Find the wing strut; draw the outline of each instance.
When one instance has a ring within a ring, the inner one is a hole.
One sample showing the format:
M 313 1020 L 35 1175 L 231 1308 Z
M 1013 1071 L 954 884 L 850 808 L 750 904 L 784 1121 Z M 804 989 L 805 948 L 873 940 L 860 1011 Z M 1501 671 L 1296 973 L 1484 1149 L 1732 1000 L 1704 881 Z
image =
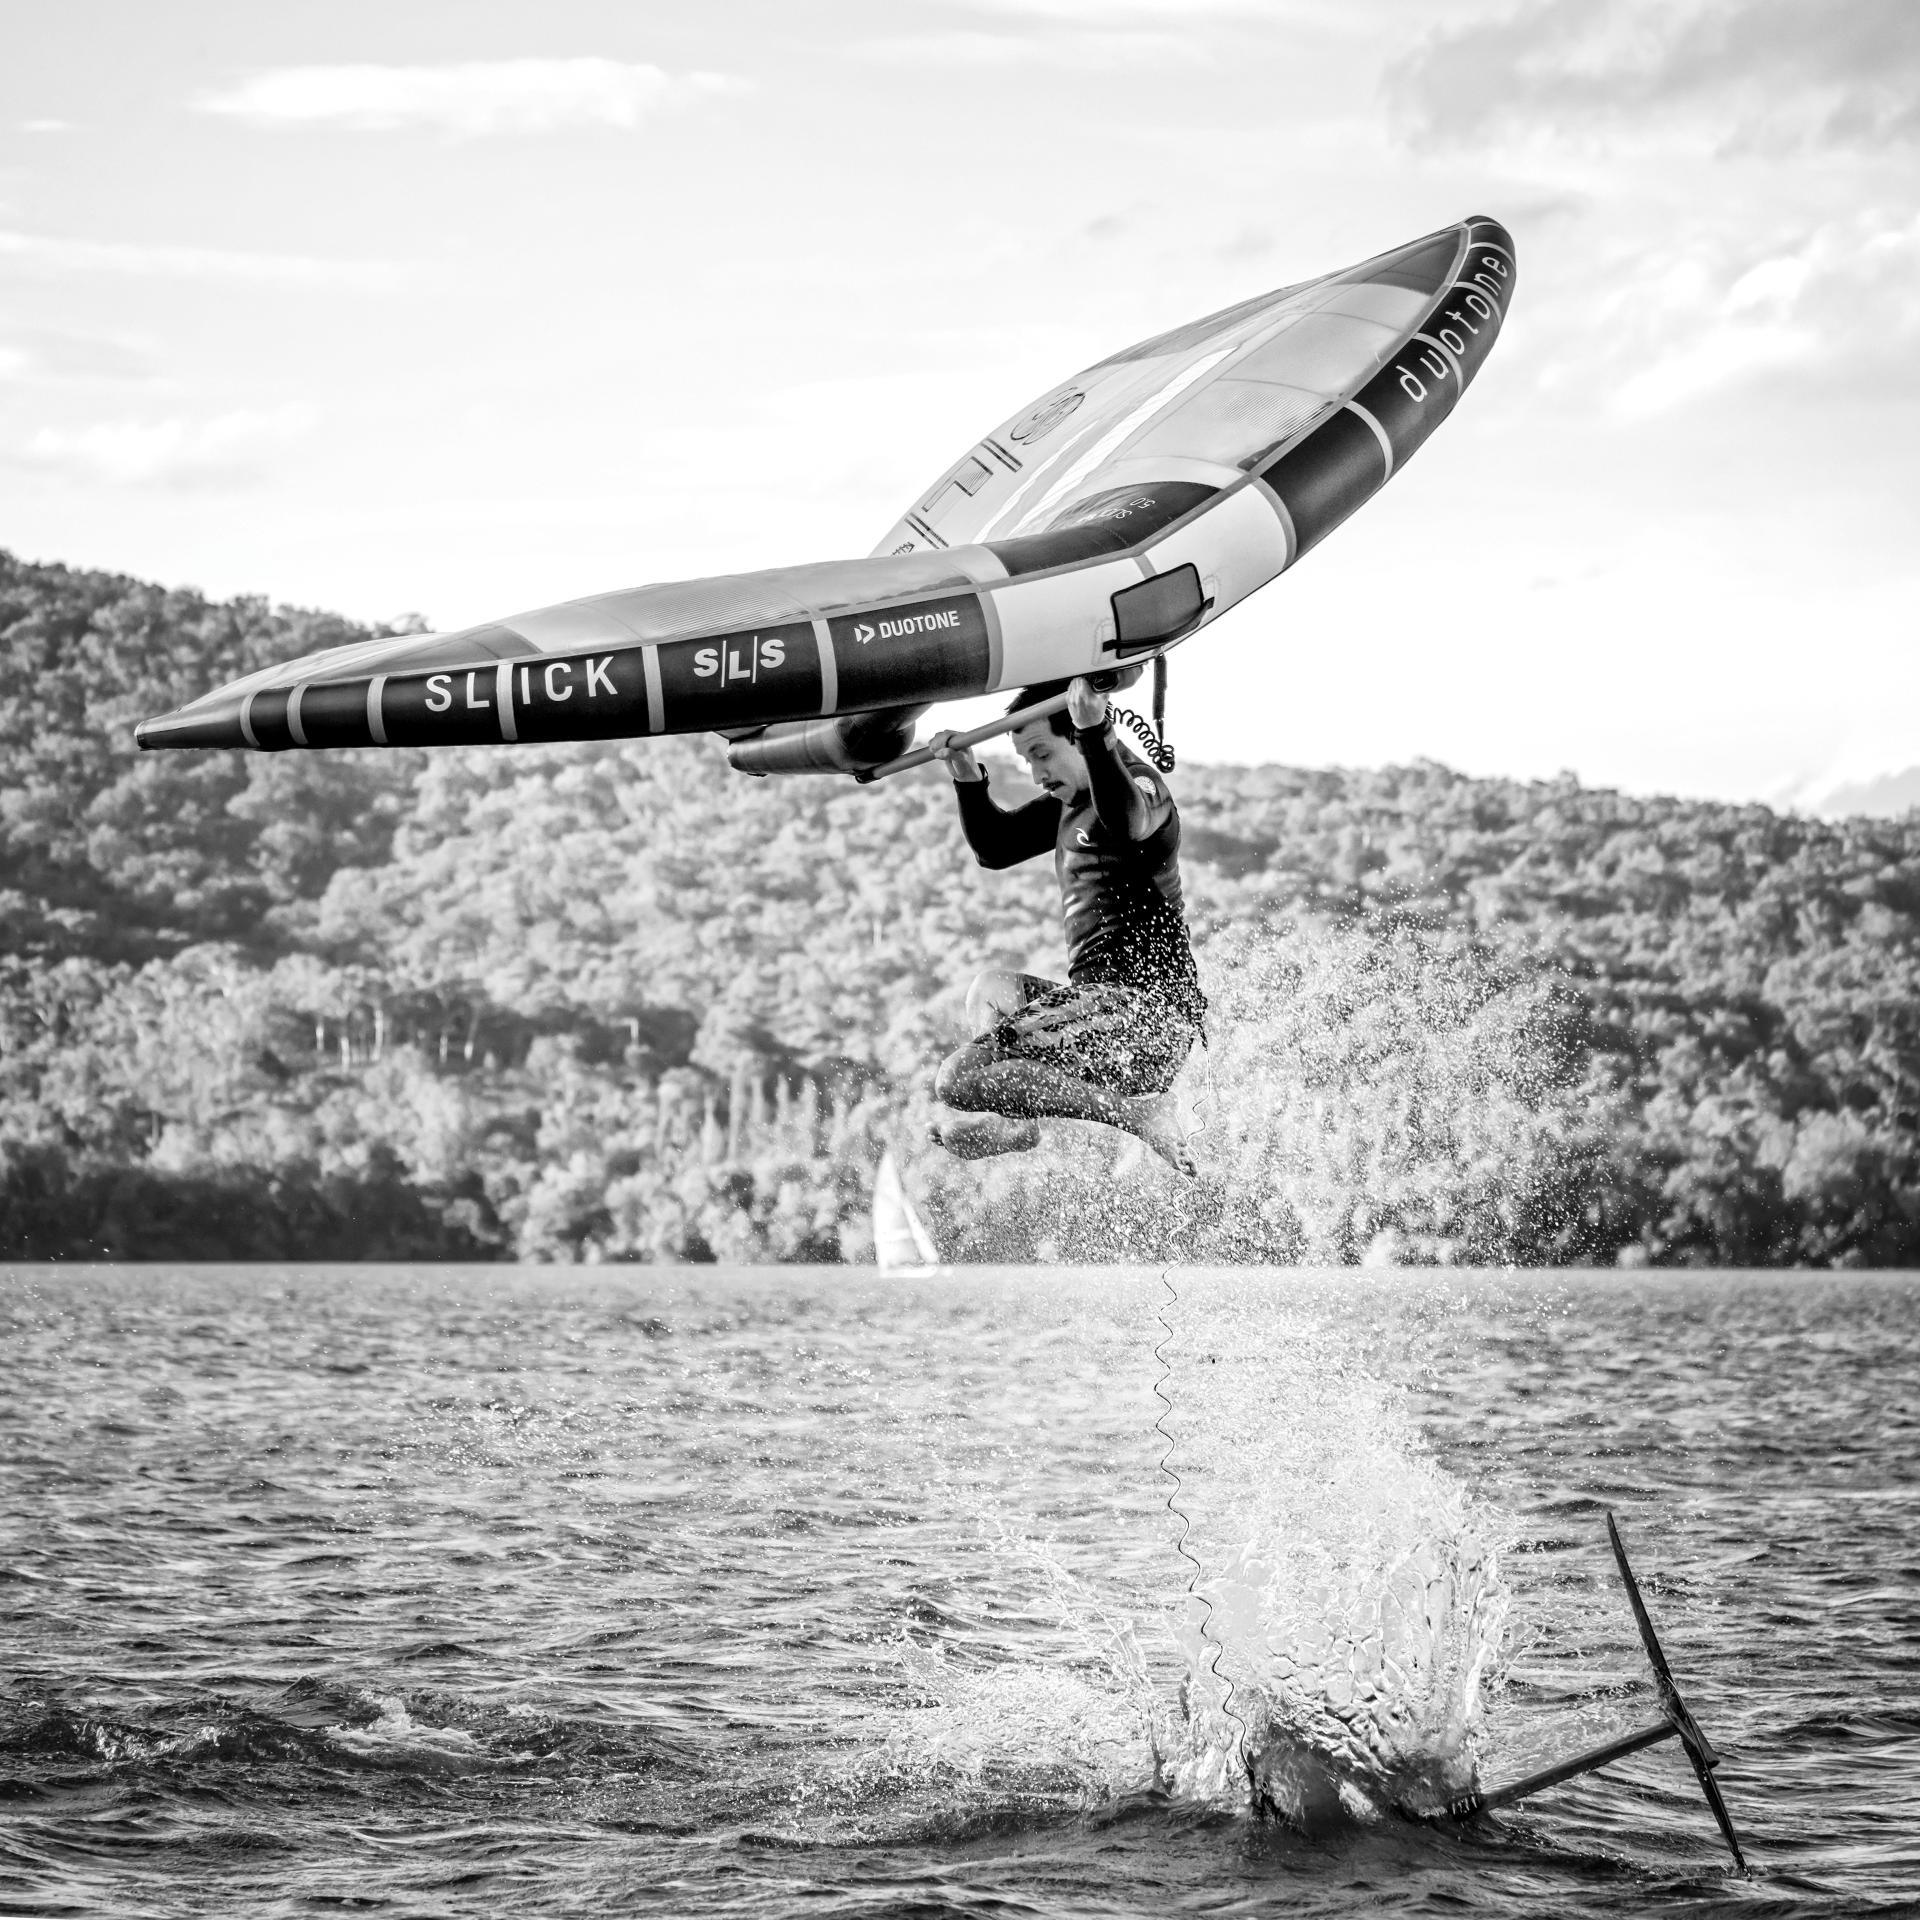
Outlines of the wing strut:
M 968 731 L 935 735 L 933 743 L 918 747 L 878 766 L 855 773 L 856 782 L 863 784 L 932 762 L 936 755 L 936 742 L 941 747 L 966 748 L 1018 729 L 1030 722 L 1065 709 L 1070 696 L 1063 691 Z M 1131 683 L 1139 675 L 1139 667 L 1099 669 L 1086 676 L 1097 689 L 1108 692 Z

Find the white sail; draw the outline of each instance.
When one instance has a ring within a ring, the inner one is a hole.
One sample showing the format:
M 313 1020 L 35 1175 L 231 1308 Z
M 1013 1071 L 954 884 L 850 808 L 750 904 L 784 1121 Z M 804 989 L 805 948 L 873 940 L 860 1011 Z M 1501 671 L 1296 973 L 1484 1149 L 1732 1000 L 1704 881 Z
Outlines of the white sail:
M 884 1151 L 874 1180 L 873 1221 L 876 1262 L 882 1274 L 928 1273 L 939 1265 L 940 1258 L 936 1245 L 906 1195 L 891 1150 Z

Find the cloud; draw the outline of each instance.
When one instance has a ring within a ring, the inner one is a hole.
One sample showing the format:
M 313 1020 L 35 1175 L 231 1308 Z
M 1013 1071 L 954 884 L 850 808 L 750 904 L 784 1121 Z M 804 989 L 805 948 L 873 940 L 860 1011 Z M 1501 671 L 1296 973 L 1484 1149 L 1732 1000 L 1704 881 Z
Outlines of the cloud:
M 119 486 L 179 489 L 237 484 L 257 475 L 264 456 L 309 431 L 317 418 L 311 408 L 296 403 L 265 411 L 239 410 L 196 422 L 181 419 L 105 422 L 75 430 L 42 428 L 26 443 L 27 462 L 77 479 Z
M 70 131 L 72 123 L 58 118 L 34 118 L 20 123 L 20 131 L 35 134 L 46 134 Z
M 308 286 L 351 285 L 374 288 L 392 287 L 402 276 L 399 269 L 382 263 L 202 248 L 93 241 L 0 230 L 0 262 L 10 258 L 58 272 L 99 272 Z
M 1273 25 L 1280 16 L 1275 0 L 939 0 L 938 10 L 944 17 L 961 10 L 991 17 L 993 24 L 884 35 L 860 41 L 849 50 L 853 58 L 873 64 L 984 69 L 1024 67 L 1108 71 L 1208 63 L 1208 28 L 1237 20 Z
M 1802 793 L 1810 810 L 1823 817 L 1838 818 L 1863 814 L 1889 819 L 1920 808 L 1920 764 L 1858 780 L 1828 778 L 1807 783 Z
M 1410 135 L 1419 143 L 1464 143 L 1502 136 L 1617 139 L 1628 130 L 1661 140 L 1678 136 L 1714 150 L 1874 147 L 1920 139 L 1920 11 L 1911 0 L 1534 0 L 1510 15 L 1437 32 L 1387 72 L 1388 93 Z
M 1756 256 L 1711 233 L 1687 233 L 1637 257 L 1633 278 L 1593 310 L 1591 352 L 1576 375 L 1565 361 L 1543 378 L 1550 387 L 1579 382 L 1607 393 L 1609 410 L 1629 420 L 1661 414 L 1770 373 L 1823 382 L 1859 380 L 1863 370 L 1891 370 L 1894 383 L 1920 337 L 1920 215 L 1870 211 L 1823 223 Z
M 1810 363 L 1817 356 L 1819 341 L 1810 330 L 1790 325 L 1721 321 L 1705 328 L 1685 344 L 1671 348 L 1625 379 L 1614 391 L 1613 410 L 1631 420 L 1665 412 L 1720 388 L 1735 385 L 1754 375 Z
M 1162 32 L 1092 31 L 1027 34 L 956 30 L 913 35 L 887 36 L 858 43 L 850 50 L 853 58 L 880 66 L 997 69 L 1023 66 L 1073 70 L 1165 67 L 1169 62 L 1196 63 L 1206 57 L 1192 39 Z
M 149 382 L 155 374 L 152 350 L 132 338 L 52 329 L 14 330 L 0 340 L 0 378 L 43 384 L 62 382 L 131 384 Z
M 986 12 L 1105 26 L 1120 17 L 1155 17 L 1171 21 L 1190 22 L 1201 18 L 1246 17 L 1273 22 L 1282 11 L 1275 0 L 972 0 L 972 4 Z
M 540 132 L 573 127 L 635 128 L 662 107 L 743 88 L 742 81 L 702 71 L 676 77 L 654 65 L 582 57 L 469 62 L 432 66 L 339 65 L 278 68 L 255 74 L 227 92 L 202 96 L 197 109 L 267 127 L 333 127 L 359 132 L 418 128 L 463 136 Z

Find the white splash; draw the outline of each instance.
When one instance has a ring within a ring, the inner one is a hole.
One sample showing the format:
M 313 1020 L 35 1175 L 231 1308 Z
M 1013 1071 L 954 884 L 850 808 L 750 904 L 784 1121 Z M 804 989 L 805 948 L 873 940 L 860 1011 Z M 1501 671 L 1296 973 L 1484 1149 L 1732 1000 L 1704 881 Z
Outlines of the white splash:
M 1207 1315 L 1205 1353 L 1189 1337 L 1172 1381 L 1181 1505 L 1193 1522 L 1187 1545 L 1204 1569 L 1172 1624 L 1185 1669 L 1178 1716 L 1160 1737 L 1162 1777 L 1183 1798 L 1244 1800 L 1308 1826 L 1334 1814 L 1371 1819 L 1386 1810 L 1434 1814 L 1472 1780 L 1487 1684 L 1498 1657 L 1508 1601 L 1493 1551 L 1478 1532 L 1463 1491 L 1426 1452 L 1398 1397 L 1335 1342 L 1352 1336 L 1305 1310 Z
M 810 1790 L 855 1806 L 936 1790 L 955 1805 L 985 1801 L 1093 1808 L 1142 1792 L 1229 1812 L 1261 1811 L 1309 1830 L 1394 1815 L 1435 1815 L 1473 1780 L 1486 1689 L 1499 1656 L 1508 1596 L 1464 1490 L 1427 1454 L 1398 1394 L 1370 1374 L 1353 1349 L 1354 1320 L 1273 1305 L 1271 1274 L 1239 1307 L 1216 1296 L 1175 1313 L 1170 1428 L 1197 1575 L 1174 1547 L 1134 1536 L 1103 1557 L 1084 1539 L 1058 1548 L 991 1524 L 984 1527 L 1007 1607 L 1025 1623 L 996 1650 L 903 1635 L 895 1649 L 908 1700 L 895 1696 L 844 1764 Z

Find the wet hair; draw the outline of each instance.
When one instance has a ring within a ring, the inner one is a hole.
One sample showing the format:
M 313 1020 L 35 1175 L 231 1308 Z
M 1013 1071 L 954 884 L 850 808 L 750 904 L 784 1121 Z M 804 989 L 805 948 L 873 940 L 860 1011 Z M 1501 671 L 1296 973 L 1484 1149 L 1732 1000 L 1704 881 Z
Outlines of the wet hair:
M 1005 711 L 1011 714 L 1068 691 L 1071 682 L 1063 679 L 1041 683 L 1021 690 Z M 1074 726 L 1069 712 L 1063 707 L 1042 718 L 1054 735 L 1071 740 L 1074 736 Z

